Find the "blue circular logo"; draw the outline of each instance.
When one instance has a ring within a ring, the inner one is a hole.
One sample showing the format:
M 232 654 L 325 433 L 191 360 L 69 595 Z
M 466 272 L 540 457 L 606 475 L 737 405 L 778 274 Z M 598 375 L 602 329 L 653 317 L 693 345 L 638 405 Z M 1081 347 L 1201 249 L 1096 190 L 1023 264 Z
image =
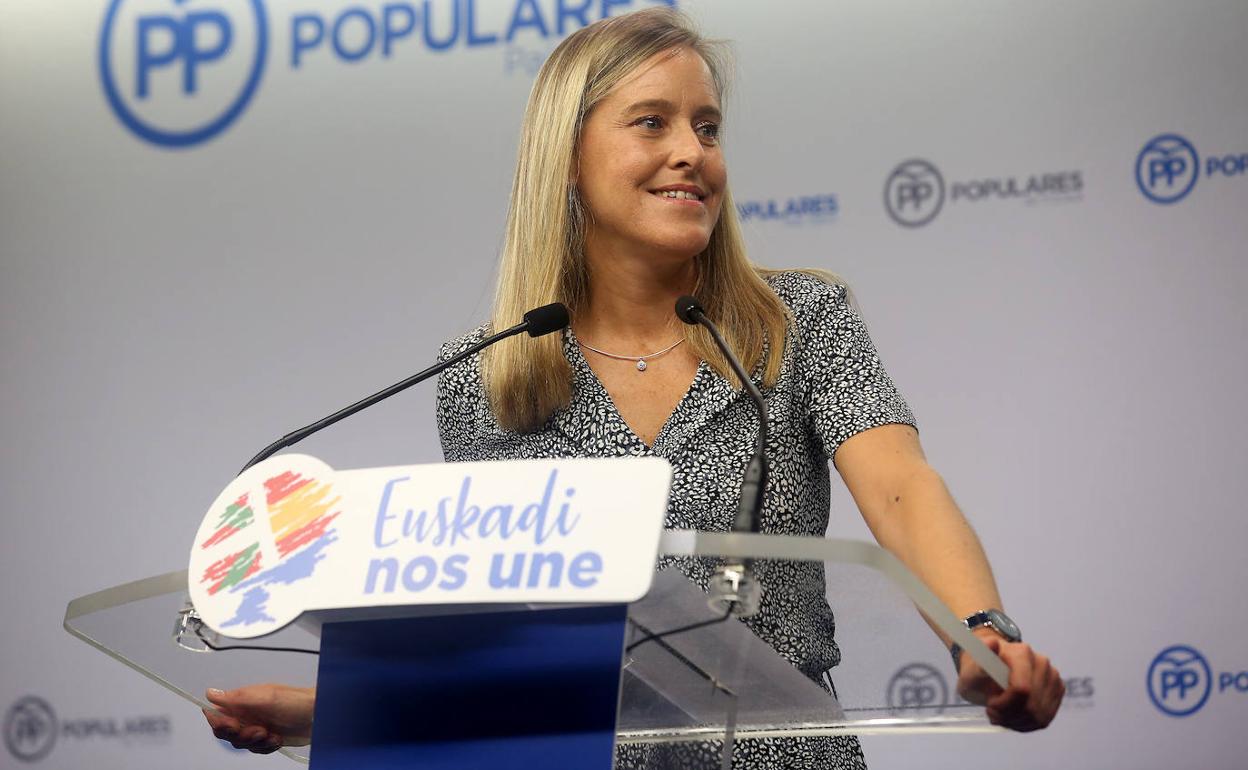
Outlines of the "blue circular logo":
M 884 200 L 886 211 L 895 222 L 906 227 L 919 227 L 931 221 L 941 210 L 945 197 L 945 188 L 943 177 L 934 165 L 922 159 L 911 159 L 898 165 L 887 178 L 884 191 Z
M 943 675 L 935 668 L 929 664 L 916 662 L 905 666 L 896 672 L 889 682 L 886 703 L 893 712 L 915 709 L 932 709 L 939 714 L 949 703 L 949 692 L 948 685 Z
M 238 118 L 255 94 L 264 70 L 268 40 L 268 21 L 262 0 L 110 0 L 100 36 L 98 65 L 103 89 L 113 112 L 134 134 L 153 144 L 173 148 L 193 146 L 216 136 Z
M 56 743 L 58 728 L 58 723 L 54 712 L 49 704 L 43 699 L 33 696 L 27 696 L 20 699 L 8 709 L 4 721 L 4 738 L 5 746 L 12 755 L 19 760 L 33 762 L 43 758 L 50 752 Z
M 1147 685 L 1149 696 L 1155 706 L 1164 713 L 1176 717 L 1190 716 L 1204 706 L 1212 690 L 1213 679 L 1210 667 L 1202 654 L 1193 648 L 1185 645 L 1175 645 L 1165 649 L 1154 658 L 1148 670 Z
M 1163 134 L 1152 139 L 1143 147 L 1136 159 L 1135 176 L 1139 189 L 1148 199 L 1160 204 L 1172 204 L 1182 199 L 1192 191 L 1199 177 L 1199 156 L 1193 145 L 1183 137 L 1176 134 Z

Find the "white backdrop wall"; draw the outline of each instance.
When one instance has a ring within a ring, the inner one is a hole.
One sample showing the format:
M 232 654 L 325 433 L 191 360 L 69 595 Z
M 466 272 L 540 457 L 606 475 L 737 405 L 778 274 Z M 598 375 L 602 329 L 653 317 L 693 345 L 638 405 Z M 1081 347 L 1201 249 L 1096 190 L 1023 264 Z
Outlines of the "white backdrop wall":
M 755 258 L 766 265 L 830 267 L 850 279 L 886 364 L 917 412 L 925 447 L 985 541 L 1011 614 L 1071 681 L 1067 706 L 1049 731 L 1033 736 L 874 738 L 864 742 L 872 767 L 966 767 L 970 750 L 996 767 L 1242 768 L 1248 748 L 1248 623 L 1238 602 L 1247 580 L 1244 459 L 1248 262 L 1248 6 L 1238 0 L 1073 2 L 686 2 L 708 33 L 735 41 L 739 71 L 726 130 L 732 180 Z M 28 766 L 16 724 L 37 697 L 56 713 L 57 741 L 39 762 L 50 767 L 278 766 L 287 760 L 234 754 L 212 740 L 196 711 L 62 632 L 60 620 L 70 597 L 180 566 L 203 509 L 249 455 L 275 437 L 426 365 L 441 341 L 473 326 L 487 314 L 521 112 L 536 63 L 580 23 L 649 4 L 647 0 L 437 0 L 415 1 L 123 0 L 17 1 L 0 4 L 0 471 L 4 516 L 0 706 L 7 718 L 2 767 Z M 305 449 L 339 468 L 439 459 L 429 388 L 410 392 L 308 441 Z M 844 491 L 834 499 L 832 535 L 868 536 Z M 191 52 L 174 47 L 172 28 L 200 12 Z M 1159 671 L 1191 672 L 1184 692 L 1159 689 Z M 1175 644 L 1198 650 L 1209 672 L 1179 651 L 1157 658 Z

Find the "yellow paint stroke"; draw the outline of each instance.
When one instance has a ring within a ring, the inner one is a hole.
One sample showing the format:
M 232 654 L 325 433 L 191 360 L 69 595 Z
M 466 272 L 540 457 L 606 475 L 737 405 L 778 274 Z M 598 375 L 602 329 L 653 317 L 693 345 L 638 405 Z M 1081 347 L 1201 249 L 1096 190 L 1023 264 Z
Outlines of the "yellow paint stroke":
M 340 500 L 341 496 L 335 496 L 331 499 L 326 499 L 332 491 L 332 485 L 321 482 L 312 482 L 297 489 L 269 508 L 270 518 L 270 525 L 276 540 L 280 541 L 286 536 L 304 527 L 336 506 Z

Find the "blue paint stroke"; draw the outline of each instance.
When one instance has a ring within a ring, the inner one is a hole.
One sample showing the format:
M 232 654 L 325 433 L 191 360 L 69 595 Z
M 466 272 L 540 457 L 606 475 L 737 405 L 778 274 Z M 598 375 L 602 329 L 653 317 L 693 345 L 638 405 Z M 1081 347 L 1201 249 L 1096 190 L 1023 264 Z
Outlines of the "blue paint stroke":
M 338 539 L 336 530 L 330 530 L 303 549 L 273 567 L 263 571 L 231 588 L 230 593 L 245 592 L 234 617 L 221 624 L 226 627 L 264 622 L 276 622 L 266 611 L 266 603 L 272 597 L 265 586 L 280 585 L 289 585 L 311 576 L 319 562 L 325 558 L 323 550 Z

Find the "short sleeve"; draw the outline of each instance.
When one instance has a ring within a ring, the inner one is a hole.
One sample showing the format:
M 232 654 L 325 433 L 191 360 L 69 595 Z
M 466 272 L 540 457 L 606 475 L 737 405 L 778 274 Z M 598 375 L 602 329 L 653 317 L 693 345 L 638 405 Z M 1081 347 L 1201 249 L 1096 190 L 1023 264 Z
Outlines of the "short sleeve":
M 436 420 L 444 458 L 448 463 L 475 459 L 472 449 L 479 443 L 479 437 L 489 416 L 488 402 L 481 384 L 479 369 L 480 353 L 442 371 L 438 378 L 436 392 Z M 472 333 L 443 344 L 439 349 L 438 362 L 445 361 L 483 339 L 485 326 Z
M 800 275 L 785 298 L 793 311 L 798 339 L 795 354 L 796 372 L 812 429 L 828 458 L 832 458 L 845 440 L 863 431 L 885 424 L 916 425 L 913 414 L 886 371 L 863 321 L 850 304 L 846 286 L 830 285 L 810 276 Z

